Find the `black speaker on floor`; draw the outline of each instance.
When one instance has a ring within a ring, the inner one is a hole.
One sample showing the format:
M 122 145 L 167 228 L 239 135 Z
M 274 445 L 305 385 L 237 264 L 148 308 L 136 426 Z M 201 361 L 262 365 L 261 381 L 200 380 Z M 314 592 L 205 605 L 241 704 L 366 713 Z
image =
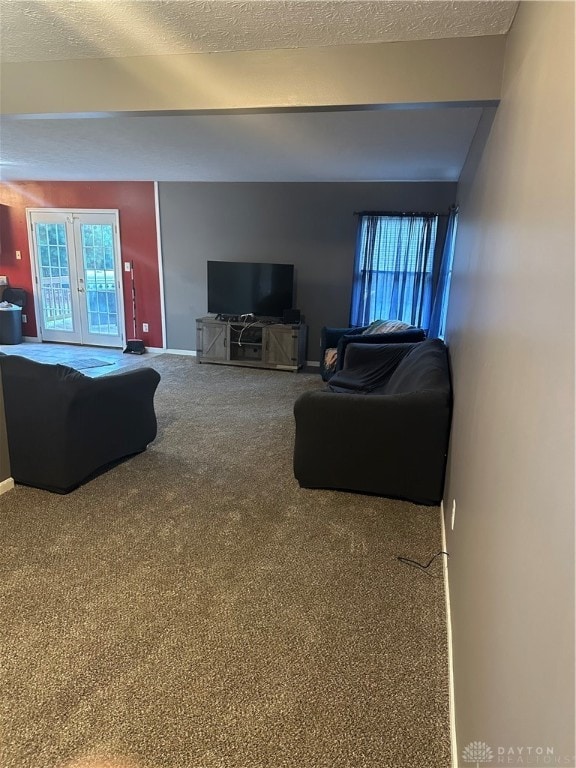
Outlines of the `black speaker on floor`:
M 285 324 L 295 324 L 300 323 L 301 319 L 301 313 L 299 309 L 286 309 L 283 311 L 283 315 L 282 322 Z

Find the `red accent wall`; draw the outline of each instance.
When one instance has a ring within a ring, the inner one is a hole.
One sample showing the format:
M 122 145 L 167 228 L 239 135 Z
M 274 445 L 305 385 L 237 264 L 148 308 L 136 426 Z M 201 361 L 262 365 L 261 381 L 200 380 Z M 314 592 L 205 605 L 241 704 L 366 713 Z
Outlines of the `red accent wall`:
M 31 181 L 27 182 L 5 182 L 0 184 L 0 274 L 8 277 L 10 285 L 24 288 L 30 293 L 26 309 L 27 322 L 23 327 L 24 336 L 37 336 L 37 326 L 33 301 L 32 271 L 25 208 L 98 209 L 118 209 L 119 217 L 122 261 L 133 261 L 137 302 L 137 337 L 142 339 L 147 346 L 163 347 L 157 244 L 154 189 L 153 182 L 65 182 Z M 132 301 L 130 274 L 122 271 L 127 339 L 133 336 Z M 148 323 L 150 331 L 144 335 L 141 323 Z M 16 260 L 15 250 L 21 251 L 22 259 Z

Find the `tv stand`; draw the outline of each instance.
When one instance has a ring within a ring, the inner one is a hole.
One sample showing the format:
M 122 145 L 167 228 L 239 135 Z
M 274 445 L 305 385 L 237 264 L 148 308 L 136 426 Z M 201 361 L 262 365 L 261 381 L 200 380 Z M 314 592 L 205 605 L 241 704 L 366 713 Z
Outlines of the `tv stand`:
M 204 317 L 196 320 L 196 355 L 198 363 L 209 363 L 283 370 L 297 372 L 305 363 L 307 328 L 304 324 L 286 324 L 252 320 L 248 319 L 239 321 L 214 317 Z

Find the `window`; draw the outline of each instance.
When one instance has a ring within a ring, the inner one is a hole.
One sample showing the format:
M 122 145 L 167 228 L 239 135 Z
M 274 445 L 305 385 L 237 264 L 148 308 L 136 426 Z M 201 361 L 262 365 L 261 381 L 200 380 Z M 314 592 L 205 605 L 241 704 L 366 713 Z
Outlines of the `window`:
M 438 214 L 360 214 L 352 302 L 351 323 L 356 326 L 364 326 L 377 319 L 397 319 L 425 329 L 429 328 L 434 298 L 434 258 L 438 220 Z
M 430 334 L 445 339 L 447 313 L 452 271 L 458 219 L 458 210 L 455 206 L 450 211 L 448 218 L 446 235 L 443 250 L 437 287 L 435 293 L 435 299 L 431 317 Z

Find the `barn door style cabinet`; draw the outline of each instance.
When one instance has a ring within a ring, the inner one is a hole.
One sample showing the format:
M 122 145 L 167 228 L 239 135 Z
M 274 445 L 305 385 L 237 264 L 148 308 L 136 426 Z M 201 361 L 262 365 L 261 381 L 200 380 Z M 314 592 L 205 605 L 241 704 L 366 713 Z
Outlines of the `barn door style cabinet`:
M 196 320 L 196 354 L 198 363 L 211 363 L 296 371 L 305 365 L 307 327 L 303 324 L 290 324 L 255 322 L 238 322 L 205 317 Z

